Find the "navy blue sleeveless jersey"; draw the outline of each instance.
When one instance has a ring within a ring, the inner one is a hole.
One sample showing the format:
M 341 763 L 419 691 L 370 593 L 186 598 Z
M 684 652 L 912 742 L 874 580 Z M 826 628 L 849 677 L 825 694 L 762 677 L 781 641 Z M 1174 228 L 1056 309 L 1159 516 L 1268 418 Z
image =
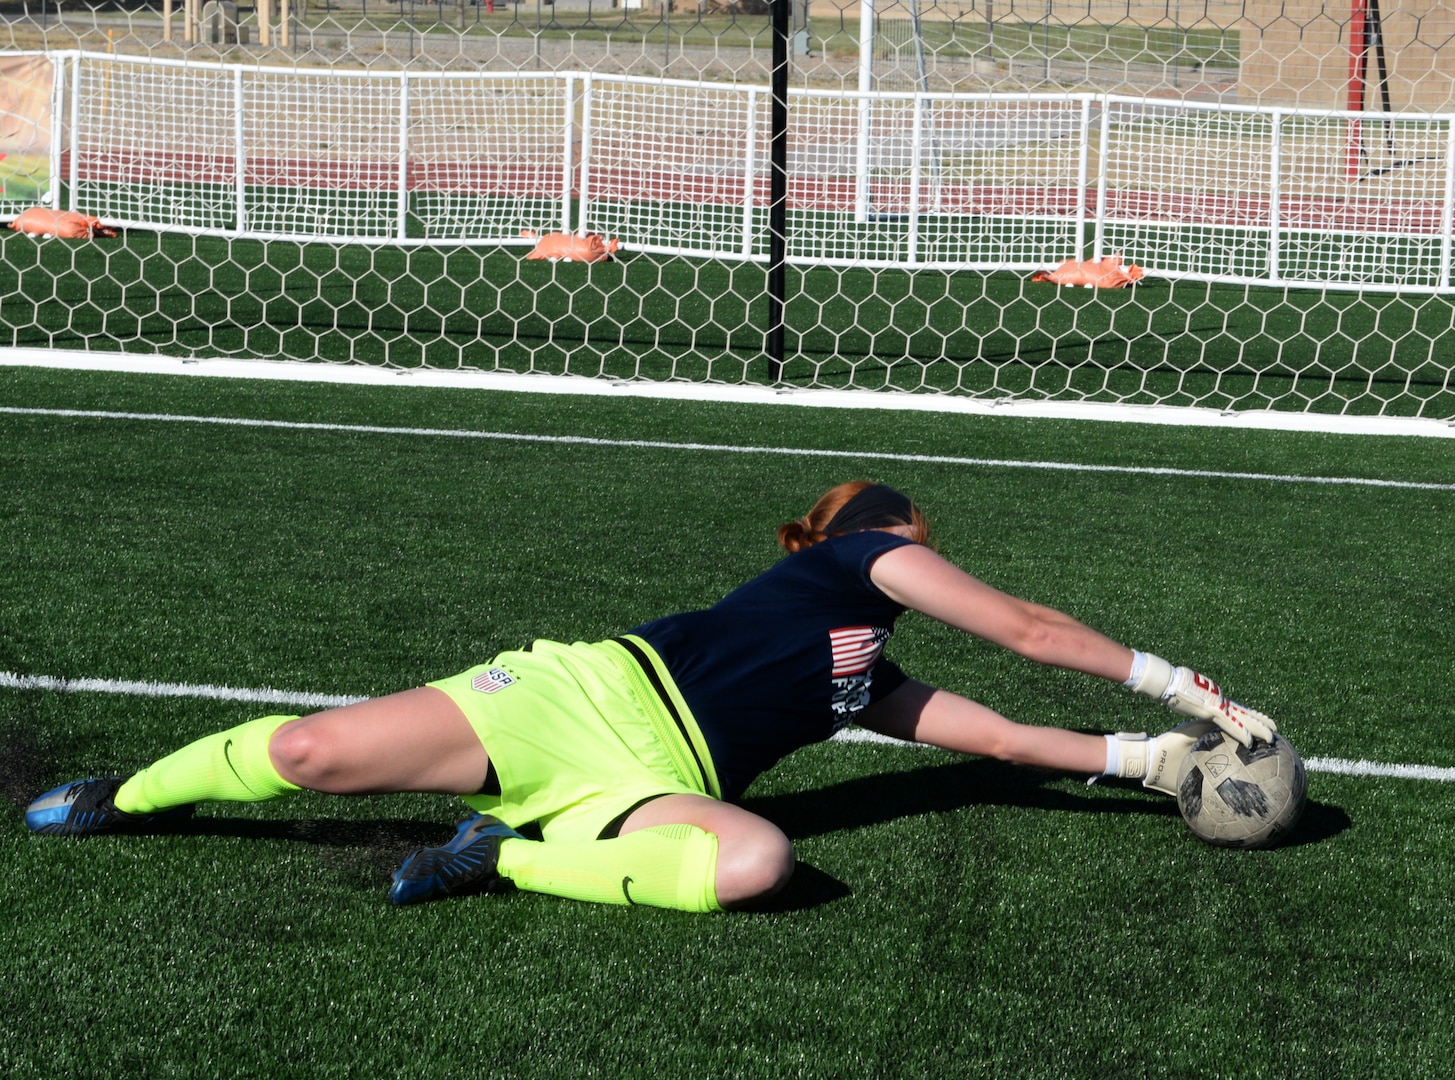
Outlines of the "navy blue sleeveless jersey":
M 913 542 L 883 531 L 864 531 L 834 537 L 790 555 L 707 610 L 669 616 L 634 629 L 662 658 L 704 735 L 726 799 L 736 801 L 755 777 L 796 748 L 825 739 L 854 720 L 865 707 L 905 683 L 906 676 L 881 654 L 904 607 L 887 597 L 870 579 L 870 567 L 881 554 Z

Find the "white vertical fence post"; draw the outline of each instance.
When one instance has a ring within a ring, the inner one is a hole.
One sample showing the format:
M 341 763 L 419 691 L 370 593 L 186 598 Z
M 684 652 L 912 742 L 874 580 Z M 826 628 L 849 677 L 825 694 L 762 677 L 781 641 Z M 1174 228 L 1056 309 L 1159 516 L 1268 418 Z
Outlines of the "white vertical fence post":
M 571 231 L 571 203 L 575 162 L 574 158 L 576 94 L 577 78 L 575 74 L 567 74 L 564 81 L 563 92 L 564 96 L 562 134 L 563 141 L 560 210 L 560 232 Z
M 578 230 L 583 234 L 588 230 L 588 208 L 591 160 L 592 120 L 594 89 L 592 76 L 588 73 L 584 79 L 582 115 L 582 144 L 580 168 Z
M 1272 135 L 1270 142 L 1268 186 L 1269 193 L 1268 246 L 1268 272 L 1270 280 L 1275 282 L 1281 279 L 1281 254 L 1282 150 L 1284 123 L 1283 109 L 1274 108 L 1271 121 Z
M 1455 282 L 1455 268 L 1452 264 L 1452 232 L 1455 228 L 1455 118 L 1448 118 L 1444 121 L 1447 130 L 1444 169 L 1444 186 L 1440 225 L 1441 241 L 1441 270 L 1437 284 L 1441 290 L 1449 290 Z
M 1103 95 L 1098 98 L 1102 107 L 1099 137 L 1099 158 L 1097 170 L 1097 191 L 1092 257 L 1098 259 L 1103 257 L 1106 222 L 1107 189 L 1110 175 L 1109 158 L 1110 127 L 1112 102 L 1109 96 Z M 1078 236 L 1078 257 L 1084 257 L 1084 224 L 1083 235 Z M 1086 137 L 1082 142 L 1089 142 L 1089 118 Z M 1081 201 L 1085 204 L 1084 194 Z
M 1078 201 L 1076 220 L 1077 254 L 1081 254 L 1085 247 L 1087 190 L 1090 183 L 1089 164 L 1091 133 L 1092 97 L 1084 96 L 1080 104 L 1078 174 L 1077 187 Z M 1098 215 L 1097 237 L 1102 232 L 1101 215 Z M 1101 244 L 1099 239 L 1095 241 L 1098 256 Z M 1102 185 L 1098 183 L 1099 197 Z
M 243 69 L 239 66 L 233 70 L 233 126 L 236 218 L 236 228 L 240 233 L 248 229 L 245 177 L 246 169 L 245 122 L 245 103 Z
M 747 107 L 743 176 L 742 234 L 740 251 L 743 258 L 750 258 L 753 252 L 753 234 L 756 188 L 756 155 L 758 132 L 759 87 L 748 87 L 746 100 Z
M 408 72 L 400 72 L 400 93 L 397 172 L 396 186 L 398 203 L 397 214 L 397 238 L 402 241 L 407 239 L 409 140 L 410 108 L 410 94 L 411 84 Z
M 68 178 L 68 208 L 74 210 L 78 208 L 78 167 L 80 152 L 80 136 L 79 132 L 80 100 L 83 88 L 81 73 L 81 56 L 75 55 L 73 63 L 72 96 L 70 102 L 70 166 Z
M 911 265 L 919 263 L 919 238 L 922 201 L 924 130 L 926 113 L 924 92 L 917 92 L 913 98 L 912 120 L 910 189 L 908 203 L 908 228 L 906 262 Z
M 66 109 L 68 88 L 67 73 L 67 56 L 63 54 L 51 58 L 53 77 L 51 93 L 51 128 L 48 152 L 50 165 L 45 203 L 55 209 L 59 209 L 62 153 L 63 142 L 59 128 Z
M 861 223 L 867 221 L 869 204 L 870 144 L 872 121 L 871 111 L 873 84 L 873 56 L 875 0 L 860 0 L 859 60 L 858 77 L 858 137 L 856 151 L 856 170 L 855 220 Z

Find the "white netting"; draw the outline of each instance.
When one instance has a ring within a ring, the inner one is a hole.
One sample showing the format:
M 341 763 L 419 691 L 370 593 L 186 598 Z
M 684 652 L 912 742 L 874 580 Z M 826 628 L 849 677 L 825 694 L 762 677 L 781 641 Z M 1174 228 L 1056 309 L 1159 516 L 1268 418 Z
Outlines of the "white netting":
M 480 74 L 440 79 L 414 79 L 408 85 L 409 119 L 405 168 L 410 212 L 418 221 L 410 235 L 470 239 L 518 237 L 523 230 L 546 231 L 569 228 L 569 194 L 574 132 L 575 80 L 546 76 Z
M 756 220 L 753 211 L 767 204 L 767 95 L 760 90 L 627 78 L 592 78 L 585 100 L 582 125 L 583 173 L 580 195 L 589 205 L 580 218 L 583 228 L 615 236 L 644 249 L 717 258 L 738 258 L 761 251 L 765 242 L 752 239 L 765 233 L 761 212 Z
M 62 180 L 74 193 L 70 201 L 107 220 L 150 227 L 171 225 L 201 229 L 237 228 L 236 134 L 234 127 L 237 69 L 137 64 L 67 64 L 70 81 L 61 116 L 74 119 L 72 138 L 62 141 Z
M 399 175 L 402 96 L 401 79 L 302 73 L 273 74 L 265 71 L 242 72 L 241 143 L 245 157 L 243 189 L 256 196 L 245 200 L 243 228 L 248 232 L 304 237 L 336 236 L 366 239 L 399 236 L 402 213 Z

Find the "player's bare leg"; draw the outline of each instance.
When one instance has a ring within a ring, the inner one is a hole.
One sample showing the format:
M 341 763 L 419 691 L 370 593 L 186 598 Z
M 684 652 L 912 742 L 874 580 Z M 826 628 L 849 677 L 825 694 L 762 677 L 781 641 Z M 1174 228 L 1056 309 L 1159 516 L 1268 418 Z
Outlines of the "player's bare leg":
M 333 794 L 367 794 L 411 791 L 466 795 L 479 791 L 489 769 L 489 759 L 474 728 L 446 693 L 431 687 L 422 687 L 318 713 L 285 723 L 274 733 L 268 751 L 281 777 L 300 787 Z
M 95 778 L 64 785 L 42 795 L 27 809 L 26 824 L 35 831 L 69 835 L 90 835 L 100 832 L 149 831 L 187 817 L 195 803 L 211 801 L 259 802 L 286 796 L 305 788 L 337 794 L 414 791 L 468 794 L 478 791 L 489 769 L 488 757 L 464 716 L 445 694 L 427 687 L 305 717 L 265 716 L 193 741 L 128 778 Z

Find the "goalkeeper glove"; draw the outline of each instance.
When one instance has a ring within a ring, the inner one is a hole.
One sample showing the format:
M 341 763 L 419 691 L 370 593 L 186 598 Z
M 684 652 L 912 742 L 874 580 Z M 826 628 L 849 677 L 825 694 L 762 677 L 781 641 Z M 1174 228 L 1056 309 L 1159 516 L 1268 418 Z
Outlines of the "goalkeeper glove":
M 1133 690 L 1159 699 L 1176 713 L 1196 719 L 1210 720 L 1246 748 L 1256 739 L 1271 742 L 1277 729 L 1272 719 L 1229 699 L 1212 680 L 1188 668 L 1175 668 L 1162 658 L 1138 652 L 1135 656 L 1132 673 L 1126 684 Z
M 1107 772 L 1128 779 L 1140 779 L 1144 787 L 1176 797 L 1177 779 L 1182 762 L 1200 737 L 1218 727 L 1212 720 L 1192 720 L 1152 739 L 1141 733 L 1121 733 L 1106 736 L 1109 744 Z M 1113 751 L 1117 756 L 1114 764 L 1112 760 Z

